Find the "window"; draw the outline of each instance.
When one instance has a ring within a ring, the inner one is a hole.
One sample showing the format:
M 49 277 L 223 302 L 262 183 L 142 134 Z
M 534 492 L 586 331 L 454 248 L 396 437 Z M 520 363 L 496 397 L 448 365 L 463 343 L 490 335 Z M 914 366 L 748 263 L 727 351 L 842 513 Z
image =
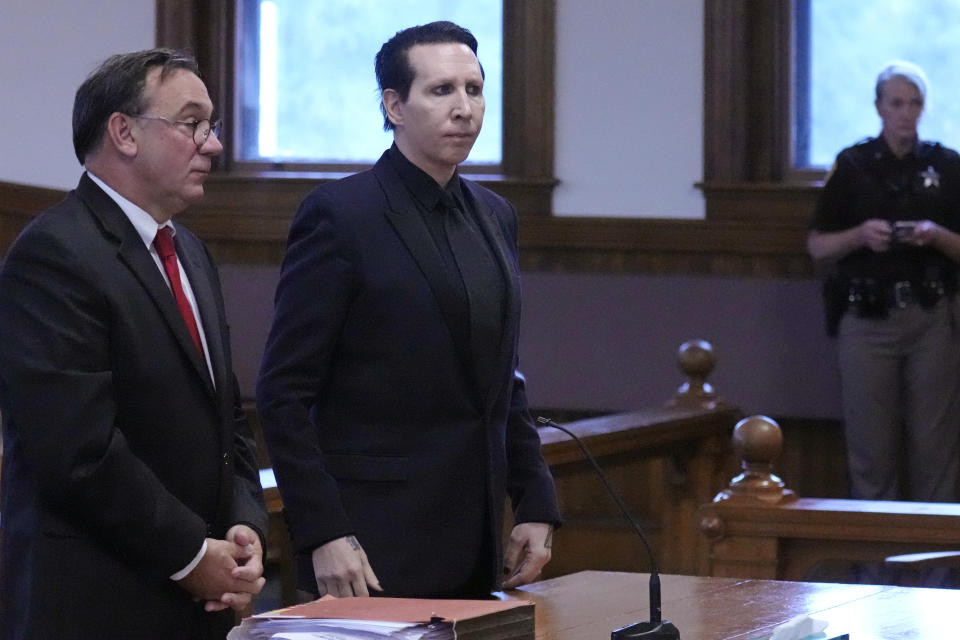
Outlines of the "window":
M 441 19 L 450 20 L 471 30 L 479 42 L 479 57 L 486 71 L 485 96 L 487 104 L 482 131 L 467 163 L 486 165 L 499 171 L 501 156 L 503 50 L 502 46 L 503 4 L 501 0 L 374 0 L 241 0 L 238 15 L 236 110 L 234 160 L 238 162 L 373 164 L 392 141 L 392 134 L 383 131 L 373 61 L 381 45 L 400 29 Z
M 261 223 L 253 221 L 259 216 L 268 221 L 278 206 L 263 195 L 297 191 L 296 181 L 323 179 L 322 168 L 292 167 L 288 165 L 237 163 L 234 147 L 238 131 L 235 100 L 237 35 L 245 0 L 157 0 L 157 45 L 192 49 L 195 53 L 204 79 L 216 108 L 227 116 L 222 137 L 226 152 L 219 158 L 216 173 L 207 184 L 208 202 L 213 203 L 221 186 L 232 206 L 223 209 L 222 219 L 210 214 L 202 223 L 210 227 L 209 233 L 228 238 L 263 239 Z M 502 0 L 503 86 L 501 163 L 498 171 L 489 168 L 481 169 L 480 181 L 513 202 L 522 215 L 549 216 L 554 185 L 554 76 L 555 0 Z M 378 113 L 374 80 L 370 79 L 372 111 Z M 238 219 L 250 219 L 250 231 L 240 230 L 235 223 Z M 236 214 L 240 208 L 255 212 L 244 218 Z M 351 171 L 362 167 L 343 166 L 340 171 Z M 485 43 L 481 42 L 481 58 L 485 58 Z M 372 77 L 372 71 L 366 71 L 363 82 Z
M 960 146 L 960 101 L 956 100 L 956 54 L 960 33 L 960 0 L 870 0 L 795 0 L 795 93 L 793 132 L 793 163 L 796 168 L 826 167 L 831 164 L 839 150 L 866 136 L 879 134 L 880 123 L 873 104 L 875 79 L 884 64 L 891 59 L 910 60 L 923 68 L 929 80 L 926 106 L 920 125 L 920 135 L 923 139 L 938 140 L 953 148 Z

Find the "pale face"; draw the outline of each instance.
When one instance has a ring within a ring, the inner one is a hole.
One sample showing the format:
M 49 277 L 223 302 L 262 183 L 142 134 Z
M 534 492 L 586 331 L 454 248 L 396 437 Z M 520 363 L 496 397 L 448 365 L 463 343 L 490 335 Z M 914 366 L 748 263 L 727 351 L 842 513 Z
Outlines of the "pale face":
M 212 158 L 222 152 L 222 145 L 212 133 L 199 149 L 194 142 L 192 128 L 162 121 L 130 117 L 130 121 L 136 144 L 136 156 L 133 160 L 140 198 L 138 204 L 158 220 L 166 220 L 201 198 L 204 192 L 203 185 L 211 169 Z M 162 117 L 170 121 L 195 121 L 212 118 L 213 106 L 204 83 L 194 74 L 186 70 L 174 70 L 161 84 L 159 67 L 148 72 L 143 97 L 144 108 L 141 115 Z
M 893 77 L 882 86 L 882 97 L 875 102 L 877 111 L 882 121 L 882 134 L 886 139 L 904 142 L 916 139 L 919 120 L 924 108 L 924 101 L 922 95 L 915 85 L 901 77 Z
M 415 73 L 408 99 L 402 103 L 395 91 L 389 89 L 384 91 L 384 104 L 394 127 L 395 141 L 406 158 L 430 175 L 442 186 L 448 182 L 456 167 L 467 158 L 481 129 L 485 107 L 483 92 L 483 78 L 478 60 L 468 46 L 460 43 L 416 45 L 407 51 L 408 60 Z

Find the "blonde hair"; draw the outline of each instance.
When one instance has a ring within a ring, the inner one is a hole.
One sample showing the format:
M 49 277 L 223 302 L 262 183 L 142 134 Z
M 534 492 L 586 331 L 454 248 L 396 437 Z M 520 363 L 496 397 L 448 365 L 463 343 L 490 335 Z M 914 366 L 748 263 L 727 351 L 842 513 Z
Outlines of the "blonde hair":
M 920 67 L 913 63 L 901 60 L 894 60 L 887 63 L 878 75 L 875 88 L 876 98 L 879 101 L 882 97 L 882 92 L 883 88 L 888 81 L 896 77 L 903 78 L 915 86 L 920 93 L 925 103 L 926 99 L 928 81 L 925 73 Z

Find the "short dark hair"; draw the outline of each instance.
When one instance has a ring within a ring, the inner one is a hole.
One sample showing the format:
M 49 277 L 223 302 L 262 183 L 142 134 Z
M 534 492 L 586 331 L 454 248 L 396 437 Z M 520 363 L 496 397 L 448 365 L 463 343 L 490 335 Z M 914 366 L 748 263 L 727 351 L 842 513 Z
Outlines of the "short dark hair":
M 72 120 L 74 149 L 80 163 L 84 165 L 86 156 L 99 146 L 106 130 L 107 119 L 115 112 L 139 115 L 143 107 L 142 98 L 148 72 L 155 67 L 161 67 L 161 79 L 165 79 L 174 70 L 185 69 L 199 76 L 197 63 L 190 53 L 163 48 L 157 48 L 135 52 L 113 55 L 100 64 L 85 80 L 78 89 L 75 96 Z
M 381 96 L 385 89 L 394 89 L 404 103 L 408 99 L 415 73 L 409 62 L 407 53 L 414 45 L 429 44 L 460 43 L 467 45 L 477 56 L 478 42 L 470 31 L 450 21 L 436 21 L 428 24 L 411 27 L 398 32 L 382 46 L 375 58 L 375 72 Z M 380 107 L 384 117 L 384 130 L 388 131 L 394 128 L 388 117 L 382 101 Z M 481 65 L 481 75 L 485 74 Z

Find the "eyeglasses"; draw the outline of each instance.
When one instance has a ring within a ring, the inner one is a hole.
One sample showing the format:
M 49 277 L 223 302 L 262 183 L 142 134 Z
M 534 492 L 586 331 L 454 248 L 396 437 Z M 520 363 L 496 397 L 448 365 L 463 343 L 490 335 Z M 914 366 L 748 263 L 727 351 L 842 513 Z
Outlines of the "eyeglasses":
M 202 147 L 206 142 L 211 134 L 215 137 L 219 138 L 222 125 L 222 120 L 218 120 L 212 123 L 207 119 L 196 121 L 188 121 L 172 120 L 158 116 L 135 115 L 131 116 L 138 119 L 157 120 L 162 121 L 172 126 L 181 125 L 192 129 L 192 137 L 194 142 L 198 148 Z

